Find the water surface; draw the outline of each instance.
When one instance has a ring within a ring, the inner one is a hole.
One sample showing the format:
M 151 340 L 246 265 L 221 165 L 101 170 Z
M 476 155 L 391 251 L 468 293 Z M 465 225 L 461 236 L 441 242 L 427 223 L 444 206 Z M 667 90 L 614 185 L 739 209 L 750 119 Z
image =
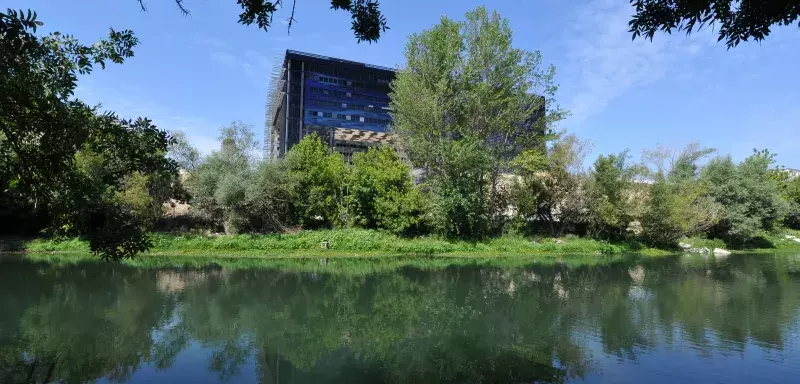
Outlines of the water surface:
M 285 269 L 141 269 L 105 263 L 62 266 L 7 258 L 0 262 L 0 382 L 259 382 L 263 383 L 486 382 L 725 382 L 729 383 L 796 382 L 800 377 L 800 254 L 778 255 L 735 255 L 722 258 L 690 256 L 659 258 L 616 258 L 593 266 L 543 265 L 531 262 L 509 268 L 473 265 L 434 269 L 410 267 L 372 273 L 346 273 L 347 268 L 335 268 L 336 259 L 318 272 L 295 272 Z

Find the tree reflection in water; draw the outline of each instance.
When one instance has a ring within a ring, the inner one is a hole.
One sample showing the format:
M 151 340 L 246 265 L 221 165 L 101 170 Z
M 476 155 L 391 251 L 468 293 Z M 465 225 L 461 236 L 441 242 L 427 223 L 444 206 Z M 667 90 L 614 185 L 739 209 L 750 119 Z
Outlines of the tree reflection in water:
M 434 270 L 407 268 L 365 275 L 302 273 L 273 270 L 150 270 L 103 264 L 57 267 L 31 262 L 5 262 L 0 270 L 0 382 L 86 382 L 105 377 L 113 381 L 133 380 L 143 367 L 163 371 L 188 368 L 174 363 L 192 348 L 204 351 L 206 366 L 191 368 L 207 372 L 209 378 L 229 380 L 249 370 L 263 383 L 304 382 L 558 382 L 593 371 L 596 353 L 632 360 L 651 350 L 688 342 L 689 353 L 710 356 L 718 352 L 740 352 L 750 343 L 779 354 L 785 347 L 787 334 L 796 328 L 800 295 L 800 256 L 742 256 L 721 259 L 694 257 L 630 260 L 579 268 L 531 265 L 517 268 L 457 267 Z

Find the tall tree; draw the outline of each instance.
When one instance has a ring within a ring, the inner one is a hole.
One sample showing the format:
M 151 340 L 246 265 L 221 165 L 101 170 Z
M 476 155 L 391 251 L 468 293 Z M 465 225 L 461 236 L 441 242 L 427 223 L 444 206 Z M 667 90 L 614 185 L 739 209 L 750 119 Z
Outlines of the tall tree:
M 495 13 L 489 14 L 483 6 L 466 14 L 466 21 L 459 22 L 443 17 L 439 23 L 430 29 L 410 37 L 406 49 L 406 66 L 398 72 L 391 93 L 394 124 L 393 129 L 400 135 L 413 163 L 424 169 L 430 187 L 438 190 L 439 204 L 456 204 L 442 211 L 488 224 L 492 222 L 505 207 L 498 203 L 502 196 L 502 189 L 498 182 L 498 175 L 518 153 L 528 149 L 542 148 L 545 142 L 553 137 L 550 128 L 552 123 L 563 118 L 567 114 L 555 106 L 553 97 L 557 87 L 553 82 L 554 66 L 542 67 L 541 54 L 512 47 L 512 30 L 507 20 Z M 462 229 L 474 228 L 458 236 L 480 236 L 487 233 L 488 227 L 481 230 L 471 224 L 454 226 Z M 469 162 L 473 169 L 462 169 Z M 453 226 L 445 232 L 452 234 Z
M 650 171 L 649 180 L 653 182 L 649 187 L 649 192 L 646 197 L 646 206 L 639 220 L 642 227 L 641 237 L 647 242 L 654 245 L 672 245 L 683 236 L 689 236 L 706 231 L 718 222 L 721 207 L 708 193 L 708 187 L 697 179 L 699 166 L 698 162 L 716 150 L 708 148 L 703 148 L 697 143 L 691 143 L 680 151 L 661 148 L 644 152 L 643 161 L 655 164 L 655 170 Z
M 255 182 L 255 172 L 256 168 L 254 155 L 258 145 L 255 140 L 252 126 L 236 121 L 220 129 L 219 139 L 221 143 L 220 150 L 213 153 L 202 161 L 190 174 L 187 181 L 187 187 L 192 197 L 192 205 L 212 217 L 221 219 L 225 232 L 229 234 L 234 234 L 250 226 L 248 218 L 250 209 L 246 198 L 248 187 Z
M 794 229 L 800 229 L 800 178 L 793 174 L 788 170 L 782 167 L 774 169 L 771 173 L 771 178 L 776 181 L 780 193 L 784 200 L 788 202 L 789 208 L 783 224 L 788 227 Z
M 337 152 L 331 152 L 327 146 L 316 133 L 305 137 L 287 153 L 285 160 L 289 176 L 293 179 L 295 188 L 295 200 L 294 205 L 299 223 L 305 226 L 329 226 L 339 221 L 339 214 L 344 204 L 344 192 L 348 169 L 341 155 Z
M 180 167 L 187 171 L 193 171 L 199 164 L 201 159 L 200 152 L 194 147 L 190 143 L 184 132 L 180 131 L 174 131 L 172 135 L 174 142 L 169 146 L 168 157 L 177 162 Z
M 72 97 L 77 81 L 77 75 L 90 73 L 95 65 L 105 66 L 107 62 L 120 63 L 133 55 L 132 49 L 139 42 L 130 31 L 110 31 L 108 38 L 89 46 L 81 44 L 74 37 L 56 32 L 44 37 L 35 35 L 37 27 L 42 25 L 34 13 L 9 10 L 0 14 L 0 179 L 7 183 L 3 190 L 3 195 L 12 195 L 33 209 L 45 212 L 50 218 L 50 228 L 56 232 L 82 235 L 89 238 L 92 250 L 103 257 L 114 258 L 129 257 L 148 248 L 149 241 L 143 230 L 142 208 L 151 204 L 137 197 L 153 197 L 164 179 L 176 176 L 176 164 L 164 156 L 171 139 L 166 132 L 159 130 L 146 119 L 122 120 L 112 113 L 99 114 L 97 110 Z M 101 166 L 87 166 L 93 162 Z
M 644 185 L 636 182 L 640 179 L 643 171 L 638 165 L 631 164 L 629 153 L 625 151 L 619 154 L 600 155 L 594 164 L 594 168 L 591 172 L 589 186 L 589 204 L 588 215 L 589 227 L 595 236 L 616 240 L 625 238 L 628 227 L 639 215 L 642 197 L 646 194 Z
M 589 143 L 578 139 L 575 135 L 565 135 L 549 146 L 544 154 L 535 150 L 526 151 L 515 159 L 514 164 L 515 174 L 519 177 L 514 186 L 512 201 L 518 212 L 526 221 L 532 218 L 548 226 L 552 236 L 559 236 L 567 229 L 574 229 L 583 221 L 586 205 L 586 174 L 583 167 L 585 157 L 590 148 Z
M 800 0 L 748 1 L 719 0 L 629 0 L 635 8 L 635 13 L 629 23 L 630 29 L 634 39 L 640 36 L 652 39 L 657 31 L 670 33 L 674 30 L 685 32 L 689 35 L 707 25 L 718 26 L 718 41 L 724 40 L 729 48 L 737 46 L 741 42 L 751 40 L 760 41 L 769 35 L 773 26 L 784 26 L 793 24 L 800 15 Z
M 364 41 L 373 42 L 378 40 L 383 32 L 389 29 L 385 18 L 380 10 L 379 0 L 330 0 L 330 9 L 348 12 L 351 16 L 351 27 L 358 42 Z M 238 22 L 245 25 L 255 24 L 266 32 L 272 27 L 274 14 L 285 5 L 283 0 L 268 1 L 264 0 L 235 0 L 242 10 Z M 296 0 L 291 0 L 291 12 L 286 19 L 287 31 L 291 30 L 293 23 L 297 21 L 295 18 Z M 189 9 L 185 7 L 184 0 L 174 0 L 179 10 L 185 15 L 189 15 Z M 142 10 L 146 10 L 145 0 L 137 0 Z
M 723 207 L 720 221 L 714 229 L 714 234 L 736 243 L 742 243 L 760 235 L 762 231 L 771 229 L 782 220 L 788 209 L 788 203 L 780 197 L 777 183 L 771 175 L 770 167 L 774 162 L 774 155 L 766 150 L 755 152 L 739 164 L 735 164 L 729 156 L 713 158 L 701 172 L 701 180 L 707 185 L 710 195 Z

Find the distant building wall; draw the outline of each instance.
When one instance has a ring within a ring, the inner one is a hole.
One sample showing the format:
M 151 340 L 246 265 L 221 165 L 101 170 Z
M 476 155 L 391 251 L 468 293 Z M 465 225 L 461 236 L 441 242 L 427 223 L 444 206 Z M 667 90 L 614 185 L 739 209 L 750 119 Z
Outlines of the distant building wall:
M 268 96 L 264 140 L 264 155 L 268 158 L 280 158 L 304 137 L 313 133 L 317 133 L 328 146 L 343 155 L 348 162 L 352 161 L 353 154 L 366 151 L 371 147 L 387 144 L 394 148 L 403 161 L 410 164 L 397 139 L 390 131 L 391 117 L 389 110 L 390 84 L 396 73 L 390 68 L 291 50 L 287 50 L 280 66 L 276 67 L 272 75 L 270 92 Z M 513 146 L 515 139 L 525 134 L 544 132 L 544 125 L 540 120 L 545 114 L 544 97 L 536 96 L 532 102 L 537 105 L 530 119 L 521 123 L 516 133 L 508 136 L 497 136 L 489 138 L 490 143 L 510 142 Z
M 389 85 L 394 77 L 394 71 L 388 68 L 312 54 L 288 50 L 281 66 L 275 73 L 267 107 L 267 120 L 265 130 L 265 156 L 280 158 L 305 136 L 316 133 L 332 148 L 345 156 L 346 160 L 351 161 L 353 153 L 366 151 L 369 147 L 385 144 L 396 146 L 393 136 L 387 132 L 392 120 L 389 111 Z M 381 133 L 381 135 L 363 134 L 359 133 Z

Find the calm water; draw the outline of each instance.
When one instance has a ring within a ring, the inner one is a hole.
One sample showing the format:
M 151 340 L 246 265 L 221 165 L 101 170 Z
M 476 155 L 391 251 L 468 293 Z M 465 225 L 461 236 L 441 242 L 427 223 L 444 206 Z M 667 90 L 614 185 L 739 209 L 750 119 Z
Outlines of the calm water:
M 108 264 L 65 267 L 7 259 L 0 263 L 0 382 L 260 382 L 264 383 L 483 382 L 702 382 L 751 383 L 800 381 L 800 254 L 774 256 L 736 255 L 725 258 L 686 256 L 657 259 L 625 259 L 589 267 L 532 264 L 513 268 L 485 267 L 454 267 L 442 270 L 408 268 L 359 276 L 270 270 L 141 270 Z

